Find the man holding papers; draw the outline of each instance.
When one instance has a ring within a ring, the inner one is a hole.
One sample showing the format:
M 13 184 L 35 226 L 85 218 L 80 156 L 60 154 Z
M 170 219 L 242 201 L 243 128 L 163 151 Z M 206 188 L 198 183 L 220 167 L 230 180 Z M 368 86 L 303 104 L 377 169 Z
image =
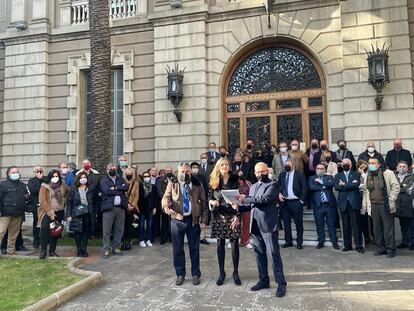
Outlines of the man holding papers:
M 277 297 L 283 297 L 286 292 L 286 288 L 287 284 L 284 276 L 282 260 L 279 252 L 278 235 L 279 225 L 277 203 L 278 192 L 279 192 L 277 183 L 269 179 L 268 174 L 268 165 L 262 162 L 255 164 L 255 174 L 258 180 L 250 189 L 249 196 L 240 194 L 238 197 L 242 205 L 233 204 L 232 206 L 240 212 L 251 210 L 251 236 L 253 240 L 253 247 L 255 251 L 259 273 L 259 282 L 251 288 L 252 292 L 270 287 L 270 283 L 267 266 L 268 262 L 267 255 L 267 250 L 271 251 L 273 263 L 273 270 L 276 282 L 278 283 L 276 294 Z

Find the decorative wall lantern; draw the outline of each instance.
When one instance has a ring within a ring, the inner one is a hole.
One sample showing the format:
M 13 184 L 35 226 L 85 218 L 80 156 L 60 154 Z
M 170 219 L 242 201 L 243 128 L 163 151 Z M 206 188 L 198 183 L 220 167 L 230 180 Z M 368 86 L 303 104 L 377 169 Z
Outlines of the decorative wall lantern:
M 173 8 L 181 8 L 182 6 L 182 0 L 169 0 L 170 6 Z
M 377 45 L 376 49 L 372 45 L 372 51 L 365 50 L 367 54 L 368 58 L 369 75 L 368 82 L 373 86 L 377 93 L 375 100 L 377 110 L 381 109 L 381 105 L 383 101 L 382 91 L 386 85 L 390 82 L 389 78 L 388 57 L 389 59 L 388 51 L 390 50 L 385 48 L 385 42 L 381 50 L 380 50 Z
M 178 122 L 182 122 L 182 114 L 178 109 L 181 102 L 183 98 L 183 82 L 184 72 L 185 68 L 179 71 L 178 66 L 179 65 L 175 65 L 175 69 L 171 69 L 167 64 L 168 84 L 168 98 L 174 106 L 174 113 L 176 116 Z

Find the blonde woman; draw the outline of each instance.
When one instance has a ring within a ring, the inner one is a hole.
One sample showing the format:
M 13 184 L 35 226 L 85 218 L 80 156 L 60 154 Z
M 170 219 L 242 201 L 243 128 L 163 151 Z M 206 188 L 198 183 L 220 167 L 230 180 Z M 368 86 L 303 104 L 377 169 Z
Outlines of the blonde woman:
M 132 167 L 128 167 L 123 173 L 123 177 L 129 187 L 126 193 L 126 197 L 128 202 L 128 206 L 125 212 L 124 233 L 122 241 L 122 250 L 130 250 L 131 248 L 132 228 L 132 224 L 134 219 L 133 215 L 138 213 L 139 186 L 136 176 L 136 172 Z
M 212 210 L 212 229 L 211 238 L 217 238 L 217 252 L 220 275 L 216 283 L 219 286 L 223 284 L 226 274 L 224 270 L 225 256 L 225 240 L 230 239 L 233 263 L 233 277 L 235 284 L 239 286 L 242 284 L 238 274 L 239 256 L 239 240 L 241 232 L 240 225 L 240 215 L 237 211 L 233 209 L 231 205 L 226 204 L 221 192 L 223 190 L 234 190 L 239 189 L 239 178 L 237 175 L 233 175 L 230 169 L 230 161 L 226 158 L 220 158 L 216 163 L 210 177 L 209 202 L 210 210 Z

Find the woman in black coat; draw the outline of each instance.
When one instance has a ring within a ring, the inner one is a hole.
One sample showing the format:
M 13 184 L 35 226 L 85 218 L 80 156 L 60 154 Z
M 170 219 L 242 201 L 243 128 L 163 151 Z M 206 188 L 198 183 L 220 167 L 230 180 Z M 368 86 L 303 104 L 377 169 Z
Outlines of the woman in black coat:
M 73 187 L 69 193 L 67 205 L 67 220 L 73 222 L 71 227 L 75 233 L 75 240 L 77 248 L 77 257 L 88 257 L 87 248 L 89 233 L 91 225 L 91 217 L 93 205 L 94 193 L 94 189 L 88 187 L 88 179 L 86 173 L 82 173 L 77 175 L 76 175 Z M 84 210 L 80 216 L 79 214 L 80 210 Z
M 209 205 L 212 212 L 212 229 L 211 238 L 217 238 L 217 253 L 219 265 L 220 275 L 216 283 L 219 286 L 223 284 L 226 274 L 224 270 L 225 254 L 225 240 L 230 239 L 232 251 L 233 265 L 233 278 L 236 285 L 241 285 L 241 281 L 238 274 L 239 256 L 239 239 L 241 234 L 240 221 L 240 216 L 237 211 L 232 208 L 232 206 L 226 203 L 221 192 L 223 190 L 239 190 L 239 177 L 232 174 L 230 163 L 226 158 L 220 158 L 217 162 L 210 176 Z

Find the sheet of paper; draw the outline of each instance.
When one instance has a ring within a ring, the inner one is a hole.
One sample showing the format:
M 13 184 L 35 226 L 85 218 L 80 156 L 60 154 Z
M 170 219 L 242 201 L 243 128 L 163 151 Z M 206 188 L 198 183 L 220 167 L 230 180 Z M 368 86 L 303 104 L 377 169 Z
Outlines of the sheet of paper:
M 223 197 L 227 204 L 233 204 L 235 203 L 239 205 L 240 203 L 240 201 L 236 199 L 239 194 L 239 190 L 222 190 L 221 193 Z

